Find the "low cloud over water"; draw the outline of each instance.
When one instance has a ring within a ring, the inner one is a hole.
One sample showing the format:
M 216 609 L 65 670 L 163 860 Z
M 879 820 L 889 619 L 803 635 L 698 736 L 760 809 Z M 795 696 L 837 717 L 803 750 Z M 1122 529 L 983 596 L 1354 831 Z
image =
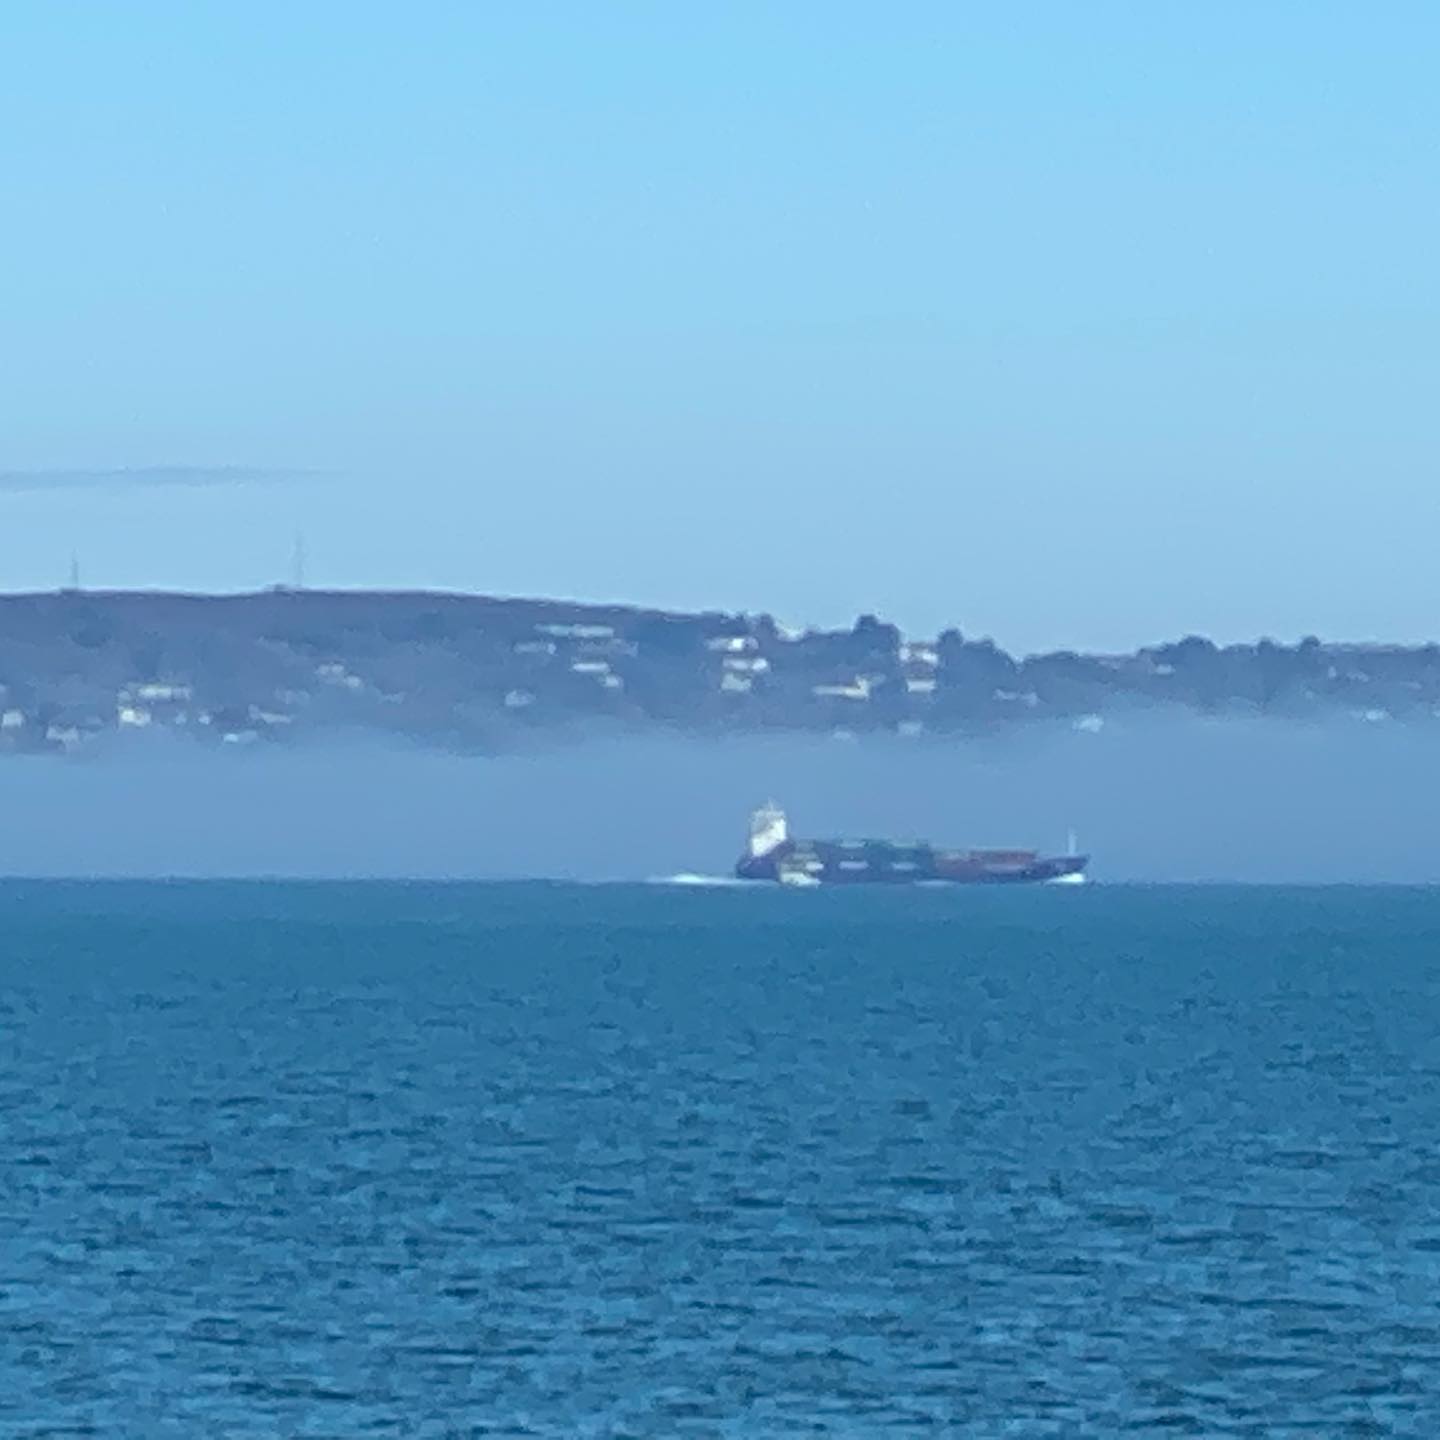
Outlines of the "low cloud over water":
M 795 740 L 612 740 L 499 758 L 463 758 L 366 742 L 229 755 L 153 743 L 81 759 L 13 758 L 0 768 L 7 823 L 0 834 L 0 871 L 11 875 L 556 877 L 589 880 L 631 880 L 681 872 L 724 874 L 738 853 L 749 809 L 771 796 L 787 806 L 797 833 L 925 837 L 940 843 L 1061 847 L 1074 826 L 1097 879 L 1148 881 L 1430 881 L 1440 877 L 1431 779 L 1440 761 L 1440 733 L 1382 725 L 1299 726 L 1172 719 L 1113 724 L 1097 735 L 1066 732 L 989 744 Z

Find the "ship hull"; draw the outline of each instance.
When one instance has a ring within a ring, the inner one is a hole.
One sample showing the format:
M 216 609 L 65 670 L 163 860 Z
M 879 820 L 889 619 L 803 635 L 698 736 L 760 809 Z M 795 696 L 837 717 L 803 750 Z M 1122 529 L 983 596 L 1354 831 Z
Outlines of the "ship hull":
M 734 870 L 738 879 L 796 885 L 877 885 L 952 884 L 1015 885 L 1055 883 L 1075 884 L 1084 881 L 1088 858 L 1080 855 L 1046 856 L 1024 852 L 938 851 L 927 845 L 899 846 L 884 842 L 788 841 L 761 856 L 743 855 Z

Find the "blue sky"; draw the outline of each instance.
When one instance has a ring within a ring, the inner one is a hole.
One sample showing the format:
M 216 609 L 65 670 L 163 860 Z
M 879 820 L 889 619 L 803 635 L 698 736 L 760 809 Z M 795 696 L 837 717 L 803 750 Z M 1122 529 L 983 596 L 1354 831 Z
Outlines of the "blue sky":
M 1179 634 L 1427 638 L 1437 631 L 1437 248 L 1440 10 L 1429 4 L 1281 3 L 847 3 L 219 4 L 12 0 L 0 10 L 0 337 L 0 587 L 51 587 L 78 550 L 87 583 L 242 589 L 284 576 L 295 530 L 305 530 L 314 584 L 414 585 L 772 611 L 792 622 L 833 623 L 876 609 L 921 633 L 951 622 L 1016 647 L 1122 647 Z

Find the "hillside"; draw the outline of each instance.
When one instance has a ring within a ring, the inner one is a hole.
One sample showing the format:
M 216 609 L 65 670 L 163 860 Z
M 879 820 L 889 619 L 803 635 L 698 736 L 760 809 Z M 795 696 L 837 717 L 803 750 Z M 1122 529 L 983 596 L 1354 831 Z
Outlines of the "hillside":
M 1098 729 L 1108 716 L 1137 707 L 1179 707 L 1202 713 L 1434 722 L 1440 711 L 1440 652 L 1438 648 L 1270 643 L 1220 648 L 1195 636 L 1120 657 L 1057 653 L 1020 658 L 954 630 L 932 637 L 909 637 L 869 615 L 845 631 L 788 632 L 766 616 L 667 613 L 615 606 L 435 593 L 276 591 L 230 596 L 75 591 L 0 597 L 0 749 L 11 752 L 72 751 L 114 734 L 168 729 L 214 743 L 244 745 L 350 730 L 387 733 L 458 749 L 504 749 L 534 737 L 658 727 L 717 734 L 769 731 L 923 734 L 980 733 L 1045 722 Z

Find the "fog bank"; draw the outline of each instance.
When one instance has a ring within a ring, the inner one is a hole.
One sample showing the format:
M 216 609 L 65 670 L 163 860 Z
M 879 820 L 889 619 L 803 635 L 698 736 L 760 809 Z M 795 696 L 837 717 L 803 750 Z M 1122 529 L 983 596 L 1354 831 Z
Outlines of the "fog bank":
M 749 808 L 772 796 L 787 807 L 798 833 L 925 837 L 940 843 L 1061 847 L 1074 826 L 1097 879 L 1118 881 L 1429 882 L 1440 878 L 1432 779 L 1440 762 L 1440 733 L 1388 725 L 1338 724 L 1327 727 L 1166 717 L 1113 724 L 1097 735 L 1064 731 L 991 743 L 794 739 L 598 741 L 526 756 L 466 758 L 357 741 L 312 749 L 215 754 L 168 742 L 73 759 L 17 758 L 0 764 L 0 873 L 29 876 L 212 876 L 638 879 L 680 872 L 724 873 L 739 849 Z

